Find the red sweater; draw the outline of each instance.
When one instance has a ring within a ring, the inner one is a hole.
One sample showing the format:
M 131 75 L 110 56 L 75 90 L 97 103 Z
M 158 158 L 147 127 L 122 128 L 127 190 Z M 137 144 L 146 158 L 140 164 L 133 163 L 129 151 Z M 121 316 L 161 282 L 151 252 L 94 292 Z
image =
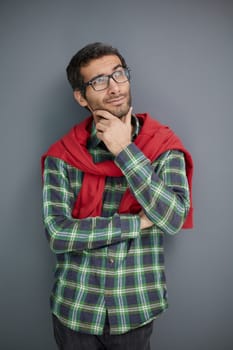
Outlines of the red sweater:
M 44 168 L 44 161 L 47 156 L 55 157 L 60 159 L 84 172 L 84 176 L 82 186 L 72 212 L 73 217 L 78 218 L 92 217 L 101 215 L 102 201 L 105 183 L 105 176 L 112 176 L 117 177 L 123 175 L 121 171 L 113 161 L 106 161 L 99 163 L 94 163 L 91 156 L 86 147 L 90 134 L 91 125 L 93 118 L 89 117 L 79 124 L 73 127 L 69 133 L 50 147 L 48 151 L 42 156 L 42 172 Z M 182 151 L 185 155 L 186 167 L 186 171 L 190 192 L 191 207 L 184 224 L 182 228 L 193 228 L 192 187 L 193 163 L 191 155 L 184 147 L 182 143 L 172 130 L 153 119 L 147 114 L 136 114 L 142 125 L 139 135 L 136 138 L 134 142 L 140 150 L 144 153 L 146 157 L 153 161 L 166 151 L 174 149 Z M 141 209 L 141 207 L 128 188 L 121 201 L 118 213 L 130 213 L 137 214 Z

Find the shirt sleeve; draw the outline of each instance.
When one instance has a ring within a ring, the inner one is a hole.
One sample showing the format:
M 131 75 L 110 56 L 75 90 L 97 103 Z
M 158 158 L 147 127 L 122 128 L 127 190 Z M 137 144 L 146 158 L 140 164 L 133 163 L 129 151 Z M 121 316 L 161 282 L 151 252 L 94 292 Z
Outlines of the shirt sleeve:
M 142 207 L 148 218 L 159 228 L 166 233 L 173 234 L 177 233 L 182 227 L 190 206 L 189 186 L 186 175 L 184 154 L 177 150 L 168 151 L 164 153 L 152 163 L 139 149 L 133 142 L 127 147 L 121 151 L 115 159 L 115 162 L 122 171 L 127 179 L 129 187 L 132 192 Z
M 72 217 L 72 211 L 75 200 L 68 173 L 67 164 L 61 160 L 51 157 L 47 157 L 45 161 L 45 167 L 43 177 L 43 216 L 46 234 L 53 252 L 57 254 L 62 253 L 80 251 L 98 248 L 120 242 L 125 240 L 134 238 L 139 236 L 140 231 L 140 220 L 138 215 L 122 215 L 116 214 L 111 217 L 90 217 L 83 219 L 76 219 Z M 75 186 L 81 188 L 81 172 L 78 181 L 80 183 Z

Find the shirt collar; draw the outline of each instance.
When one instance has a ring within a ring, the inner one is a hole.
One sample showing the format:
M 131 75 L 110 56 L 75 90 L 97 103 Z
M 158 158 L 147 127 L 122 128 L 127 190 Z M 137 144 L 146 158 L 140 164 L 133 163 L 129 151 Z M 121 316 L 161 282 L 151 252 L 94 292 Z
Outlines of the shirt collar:
M 96 134 L 96 129 L 94 119 L 92 123 L 90 137 L 88 143 L 88 147 L 95 148 L 102 143 L 102 141 L 98 139 L 97 135 Z M 132 141 L 136 138 L 139 133 L 140 129 L 140 124 L 138 119 L 134 113 L 132 116 L 131 122 L 134 127 L 134 131 L 132 137 Z

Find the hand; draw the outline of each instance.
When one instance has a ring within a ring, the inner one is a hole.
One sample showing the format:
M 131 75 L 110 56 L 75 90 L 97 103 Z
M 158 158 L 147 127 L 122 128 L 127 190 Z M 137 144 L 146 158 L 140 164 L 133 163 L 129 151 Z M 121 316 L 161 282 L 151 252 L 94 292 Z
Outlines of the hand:
M 109 112 L 104 110 L 97 110 L 93 111 L 93 115 L 97 121 L 96 123 L 97 137 L 102 140 L 110 152 L 116 156 L 126 147 L 131 143 L 132 127 L 131 123 L 132 107 L 130 107 L 129 111 L 126 116 L 122 117 L 121 119 L 115 116 Z
M 145 214 L 143 210 L 142 209 L 139 213 L 140 218 L 141 220 L 141 224 L 140 228 L 143 229 L 148 228 L 152 226 L 153 226 L 153 222 L 151 222 L 147 216 Z

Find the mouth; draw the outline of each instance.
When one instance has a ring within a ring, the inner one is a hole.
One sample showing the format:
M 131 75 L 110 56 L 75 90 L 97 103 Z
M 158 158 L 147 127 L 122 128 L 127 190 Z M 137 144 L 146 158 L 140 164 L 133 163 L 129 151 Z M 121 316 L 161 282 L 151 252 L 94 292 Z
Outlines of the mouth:
M 123 104 L 125 101 L 125 96 L 121 96 L 107 100 L 107 104 L 110 104 L 115 106 Z

